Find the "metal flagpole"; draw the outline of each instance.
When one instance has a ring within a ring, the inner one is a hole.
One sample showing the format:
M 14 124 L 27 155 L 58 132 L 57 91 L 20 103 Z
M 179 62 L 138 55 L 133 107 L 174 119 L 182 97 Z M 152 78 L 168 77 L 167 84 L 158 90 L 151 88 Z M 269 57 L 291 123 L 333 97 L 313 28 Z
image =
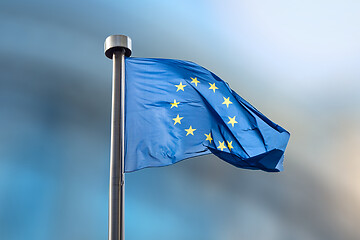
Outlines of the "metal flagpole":
M 104 46 L 105 55 L 109 58 L 113 60 L 112 96 L 111 136 L 110 172 L 109 195 L 109 217 L 108 240 L 124 240 L 124 160 L 125 146 L 124 142 L 125 124 L 125 56 L 129 57 L 131 54 L 131 40 L 129 37 L 122 35 L 112 35 L 106 38 Z

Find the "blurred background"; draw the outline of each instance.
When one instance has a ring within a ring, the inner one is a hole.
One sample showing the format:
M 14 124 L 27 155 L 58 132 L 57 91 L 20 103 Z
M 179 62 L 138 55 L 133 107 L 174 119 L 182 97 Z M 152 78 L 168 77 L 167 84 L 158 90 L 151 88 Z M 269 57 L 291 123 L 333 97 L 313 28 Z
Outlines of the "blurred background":
M 171 58 L 193 61 L 207 68 L 229 83 L 231 87 L 263 113 L 291 133 L 285 159 L 285 171 L 277 174 L 238 169 L 210 155 L 183 161 L 169 167 L 146 169 L 126 175 L 126 239 L 140 239 L 235 240 L 240 239 L 289 240 L 331 240 L 360 239 L 360 176 L 358 172 L 360 165 L 359 149 L 360 145 L 360 1 L 347 0 L 259 1 L 228 0 L 118 1 L 86 1 L 4 0 L 0 5 L 0 240 L 20 240 L 107 239 L 111 92 L 112 62 L 103 55 L 104 38 L 112 34 L 125 34 L 133 39 L 133 56 Z

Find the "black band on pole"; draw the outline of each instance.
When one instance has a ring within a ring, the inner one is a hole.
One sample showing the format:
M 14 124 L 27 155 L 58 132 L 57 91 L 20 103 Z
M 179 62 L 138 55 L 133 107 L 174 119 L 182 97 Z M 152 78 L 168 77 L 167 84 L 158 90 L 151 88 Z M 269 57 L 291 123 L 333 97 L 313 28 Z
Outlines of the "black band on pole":
M 124 163 L 125 143 L 124 145 L 125 121 L 125 56 L 129 57 L 131 54 L 131 40 L 129 37 L 122 35 L 110 35 L 105 41 L 104 50 L 105 48 L 105 54 L 108 58 L 113 59 L 112 99 L 111 130 L 111 142 L 110 165 L 109 201 L 109 225 L 108 240 L 124 240 Z

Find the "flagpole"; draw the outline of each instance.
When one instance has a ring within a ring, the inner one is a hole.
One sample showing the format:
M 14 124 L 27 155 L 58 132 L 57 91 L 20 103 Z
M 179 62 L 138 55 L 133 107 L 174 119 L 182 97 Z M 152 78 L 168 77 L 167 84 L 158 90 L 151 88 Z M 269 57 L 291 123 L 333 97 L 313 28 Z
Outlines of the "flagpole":
M 112 96 L 111 130 L 110 171 L 109 194 L 109 215 L 108 240 L 124 240 L 124 186 L 124 163 L 125 145 L 124 141 L 125 127 L 125 56 L 128 57 L 131 55 L 131 40 L 129 37 L 122 35 L 111 35 L 105 39 L 104 49 L 105 55 L 109 58 L 113 60 Z

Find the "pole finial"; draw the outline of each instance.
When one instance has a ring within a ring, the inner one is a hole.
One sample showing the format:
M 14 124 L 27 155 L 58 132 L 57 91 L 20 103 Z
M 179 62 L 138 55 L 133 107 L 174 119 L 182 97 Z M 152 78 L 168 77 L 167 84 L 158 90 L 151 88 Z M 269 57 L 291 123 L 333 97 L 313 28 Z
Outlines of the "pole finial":
M 125 56 L 129 57 L 131 55 L 132 49 L 132 43 L 130 37 L 123 35 L 111 35 L 107 37 L 104 44 L 104 51 L 106 56 L 111 59 L 113 58 L 113 53 L 118 50 L 123 49 L 125 49 Z

